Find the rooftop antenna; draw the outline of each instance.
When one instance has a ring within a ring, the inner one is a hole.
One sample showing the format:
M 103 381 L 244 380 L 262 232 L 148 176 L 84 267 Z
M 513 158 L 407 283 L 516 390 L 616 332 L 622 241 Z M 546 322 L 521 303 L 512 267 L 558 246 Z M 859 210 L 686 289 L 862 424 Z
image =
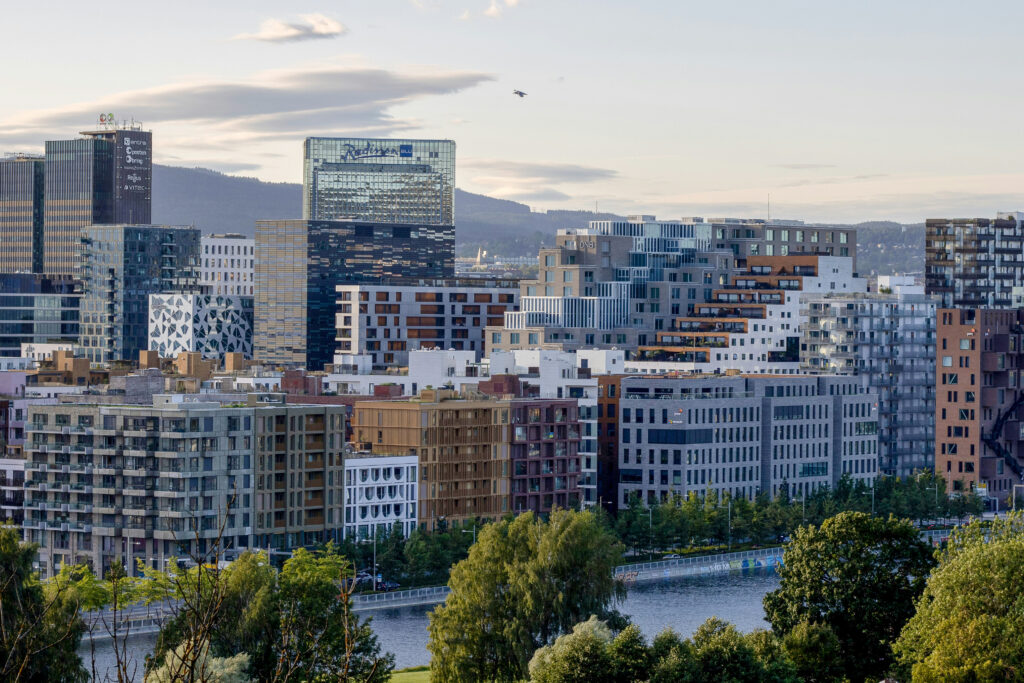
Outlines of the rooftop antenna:
M 770 192 L 768 193 L 767 206 L 767 219 L 770 223 L 771 218 L 770 217 L 770 207 L 771 209 L 770 200 Z

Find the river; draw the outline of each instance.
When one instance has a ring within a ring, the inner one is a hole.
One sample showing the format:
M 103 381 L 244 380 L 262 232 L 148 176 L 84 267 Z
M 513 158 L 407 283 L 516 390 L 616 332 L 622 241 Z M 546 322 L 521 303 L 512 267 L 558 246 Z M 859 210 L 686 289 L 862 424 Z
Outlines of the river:
M 761 569 L 748 572 L 678 578 L 632 586 L 626 599 L 618 608 L 640 627 L 649 640 L 664 628 L 671 627 L 684 636 L 690 636 L 707 618 L 715 616 L 732 623 L 745 632 L 765 626 L 762 597 L 779 585 L 779 576 L 772 569 Z M 428 615 L 433 606 L 420 606 L 373 611 L 360 616 L 373 615 L 372 624 L 382 648 L 395 654 L 397 668 L 428 664 L 429 656 L 426 648 Z M 155 635 L 133 637 L 128 644 L 129 656 L 138 662 L 138 673 L 135 679 L 141 681 L 142 659 L 153 647 Z M 96 644 L 98 679 L 104 681 L 104 672 L 114 666 L 114 657 L 110 641 Z M 88 669 L 90 661 L 89 648 L 85 644 L 80 652 Z

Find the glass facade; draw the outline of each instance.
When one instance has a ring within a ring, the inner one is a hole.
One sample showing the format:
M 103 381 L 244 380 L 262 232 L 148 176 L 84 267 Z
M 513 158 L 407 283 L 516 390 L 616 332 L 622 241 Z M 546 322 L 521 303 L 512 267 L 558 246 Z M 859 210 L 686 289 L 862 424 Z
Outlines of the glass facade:
M 383 278 L 403 278 L 430 279 L 451 277 L 454 271 L 454 226 L 388 224 L 348 221 L 283 220 L 279 221 L 258 221 L 256 227 L 255 304 L 254 355 L 258 360 L 318 370 L 331 361 L 335 350 L 337 299 L 335 287 L 340 284 L 379 281 Z
M 77 341 L 79 333 L 79 307 L 81 292 L 77 282 L 69 278 L 51 278 L 36 274 L 0 274 L 0 357 L 20 357 L 22 343 L 53 343 Z
M 85 137 L 73 140 L 49 141 L 45 143 L 45 210 L 43 234 L 43 272 L 50 274 L 74 274 L 78 264 L 81 247 L 79 229 L 94 224 L 148 224 L 151 219 L 151 178 L 152 174 L 151 133 L 139 130 L 110 130 L 82 133 Z
M 306 138 L 304 145 L 304 182 L 303 217 L 308 220 L 354 220 L 425 225 L 454 225 L 455 142 L 450 140 L 377 139 L 359 138 Z
M 40 272 L 42 268 L 43 210 L 45 167 L 42 157 L 19 156 L 0 159 L 0 271 L 10 273 Z
M 198 285 L 200 233 L 197 228 L 141 225 L 92 225 L 81 229 L 83 245 L 81 271 L 83 294 L 81 310 L 80 353 L 93 361 L 136 360 L 139 352 L 148 348 L 149 294 L 194 291 Z

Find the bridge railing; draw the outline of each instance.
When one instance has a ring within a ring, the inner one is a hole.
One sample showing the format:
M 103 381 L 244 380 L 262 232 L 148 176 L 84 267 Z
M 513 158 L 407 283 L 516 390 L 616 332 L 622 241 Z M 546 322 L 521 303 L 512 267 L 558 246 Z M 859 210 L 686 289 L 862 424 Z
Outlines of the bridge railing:
M 782 547 L 775 547 L 727 553 L 678 558 L 653 562 L 640 563 L 618 566 L 615 570 L 615 574 L 623 574 L 633 572 L 662 570 L 667 568 L 714 564 L 736 560 L 772 558 L 781 556 L 783 551 Z

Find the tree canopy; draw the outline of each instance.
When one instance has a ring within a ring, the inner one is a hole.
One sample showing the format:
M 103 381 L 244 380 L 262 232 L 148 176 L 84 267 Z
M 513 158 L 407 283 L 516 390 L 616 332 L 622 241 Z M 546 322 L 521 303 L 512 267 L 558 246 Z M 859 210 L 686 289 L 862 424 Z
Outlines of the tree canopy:
M 1018 514 L 1007 519 L 995 519 L 990 526 L 976 522 L 955 532 L 940 557 L 938 567 L 931 573 L 915 614 L 906 625 L 895 646 L 904 674 L 910 674 L 915 682 L 977 682 L 1018 680 L 1024 676 L 1024 518 Z
M 824 521 L 820 527 L 808 526 L 799 528 L 784 552 L 780 588 L 765 596 L 764 603 L 767 618 L 776 633 L 784 637 L 803 622 L 827 625 L 839 641 L 841 662 L 844 675 L 855 681 L 884 676 L 892 664 L 891 644 L 914 612 L 914 601 L 922 592 L 928 574 L 935 562 L 931 546 L 922 540 L 917 529 L 907 520 L 884 519 L 861 513 L 845 512 Z
M 446 601 L 430 614 L 428 649 L 431 653 L 431 681 L 515 681 L 524 678 L 529 660 L 537 649 L 550 643 L 593 614 L 620 624 L 621 618 L 611 609 L 614 600 L 624 595 L 624 587 L 613 578 L 613 569 L 621 559 L 621 547 L 593 513 L 555 510 L 546 522 L 530 513 L 484 526 L 468 557 L 453 568 L 449 582 L 451 592 Z

